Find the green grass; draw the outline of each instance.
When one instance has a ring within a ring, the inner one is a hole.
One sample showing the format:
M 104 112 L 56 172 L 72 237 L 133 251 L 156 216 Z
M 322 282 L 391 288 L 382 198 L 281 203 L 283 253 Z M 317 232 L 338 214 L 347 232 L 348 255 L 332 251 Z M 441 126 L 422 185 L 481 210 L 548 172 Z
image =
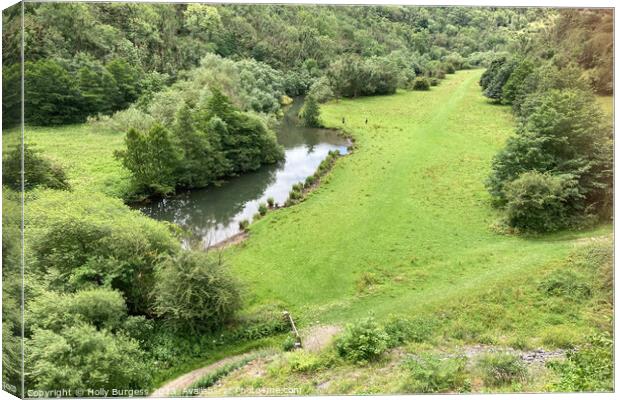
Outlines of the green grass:
M 372 313 L 382 316 L 393 312 L 408 313 L 428 311 L 530 274 L 565 256 L 572 247 L 574 238 L 604 234 L 611 231 L 610 225 L 586 232 L 569 232 L 532 238 L 501 235 L 491 229 L 499 214 L 491 206 L 483 183 L 488 174 L 491 159 L 515 128 L 509 107 L 490 104 L 480 93 L 478 82 L 481 70 L 459 71 L 428 92 L 400 92 L 393 96 L 343 100 L 322 106 L 322 118 L 328 126 L 343 128 L 355 138 L 359 148 L 355 153 L 340 160 L 328 177 L 302 204 L 269 214 L 251 227 L 250 237 L 243 245 L 229 251 L 226 258 L 251 289 L 251 303 L 282 301 L 307 323 L 348 321 Z M 360 295 L 357 289 L 359 280 L 371 271 L 380 281 L 369 294 Z
M 129 184 L 129 174 L 113 156 L 115 150 L 123 149 L 124 143 L 124 133 L 101 131 L 86 124 L 77 124 L 54 127 L 47 127 L 27 126 L 24 133 L 25 142 L 43 151 L 44 155 L 58 162 L 67 172 L 71 186 L 76 190 L 80 190 L 100 192 L 116 197 L 122 197 L 128 192 Z M 17 143 L 19 135 L 18 129 L 13 128 L 3 133 L 3 150 L 5 151 Z

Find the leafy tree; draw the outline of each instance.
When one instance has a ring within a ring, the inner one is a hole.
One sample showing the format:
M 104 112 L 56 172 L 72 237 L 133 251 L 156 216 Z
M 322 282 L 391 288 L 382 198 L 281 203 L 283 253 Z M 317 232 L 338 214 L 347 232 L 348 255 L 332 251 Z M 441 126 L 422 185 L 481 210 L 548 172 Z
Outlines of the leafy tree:
M 172 326 L 181 330 L 195 333 L 215 330 L 221 327 L 234 313 L 240 306 L 239 290 L 236 282 L 219 260 L 212 258 L 209 254 L 202 252 L 190 252 L 186 251 L 168 259 L 159 266 L 157 272 L 157 282 L 153 294 L 155 298 L 155 312 Z
M 118 151 L 116 155 L 127 169 L 131 172 L 134 183 L 138 190 L 155 195 L 166 195 L 174 192 L 176 184 L 176 172 L 181 161 L 181 155 L 177 146 L 173 141 L 169 131 L 157 123 L 145 133 L 139 132 L 134 129 L 129 130 L 125 138 L 126 150 Z
M 51 60 L 39 60 L 38 62 L 25 62 L 25 122 L 29 124 L 43 125 L 79 122 L 84 120 L 81 110 L 83 100 L 76 82 L 65 68 L 55 61 Z
M 66 190 L 71 189 L 64 171 L 59 165 L 40 155 L 40 151 L 26 144 L 23 147 L 23 157 L 24 171 L 23 180 L 24 190 L 29 190 L 39 186 L 46 187 L 52 189 Z M 21 190 L 22 180 L 22 146 L 18 145 L 4 157 L 3 162 L 2 178 L 3 184 L 15 190 Z
M 118 110 L 127 108 L 132 103 L 138 99 L 141 89 L 141 74 L 139 70 L 121 59 L 115 59 L 107 63 L 105 67 L 114 79 L 117 89 L 117 96 L 113 100 L 114 104 L 113 105 L 114 110 Z
M 300 115 L 305 126 L 312 127 L 317 127 L 321 126 L 319 118 L 320 112 L 318 102 L 311 96 L 307 96 L 304 102 L 303 109 L 300 111 Z
M 518 98 L 523 97 L 526 93 L 526 89 L 524 86 L 526 80 L 534 70 L 534 63 L 528 59 L 524 59 L 519 62 L 505 83 L 502 88 L 502 100 L 504 103 L 511 104 Z
M 2 76 L 2 119 L 3 127 L 8 127 L 17 124 L 21 122 L 21 103 L 22 99 L 21 84 L 21 63 L 17 63 L 3 67 Z
M 513 71 L 515 68 L 515 60 L 508 60 L 495 70 L 494 71 L 494 75 L 491 76 L 489 81 L 483 93 L 487 97 L 497 102 L 501 102 L 503 95 L 503 90 L 504 86 L 511 76 Z
M 114 104 L 122 98 L 113 75 L 99 63 L 92 63 L 92 65 L 81 67 L 77 73 L 79 85 L 79 89 L 82 97 L 82 108 L 85 115 L 94 115 L 98 113 L 109 114 L 116 108 Z

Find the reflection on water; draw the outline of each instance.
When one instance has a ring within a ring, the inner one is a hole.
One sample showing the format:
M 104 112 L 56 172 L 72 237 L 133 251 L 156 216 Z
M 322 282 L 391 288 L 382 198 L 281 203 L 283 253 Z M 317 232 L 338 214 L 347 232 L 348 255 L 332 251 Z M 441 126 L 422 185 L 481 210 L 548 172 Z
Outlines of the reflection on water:
M 303 100 L 296 100 L 294 104 L 287 109 L 284 117 L 276 130 L 278 141 L 285 149 L 285 161 L 277 165 L 264 166 L 257 171 L 233 178 L 221 186 L 185 192 L 173 197 L 139 207 L 141 211 L 155 219 L 173 222 L 190 232 L 195 240 L 199 240 L 206 246 L 215 244 L 231 237 L 239 232 L 239 222 L 245 219 L 250 220 L 257 213 L 259 204 L 271 197 L 279 204 L 284 203 L 293 184 L 301 182 L 314 173 L 329 151 L 338 150 L 342 155 L 347 152 L 348 141 L 331 130 L 301 127 L 297 115 Z

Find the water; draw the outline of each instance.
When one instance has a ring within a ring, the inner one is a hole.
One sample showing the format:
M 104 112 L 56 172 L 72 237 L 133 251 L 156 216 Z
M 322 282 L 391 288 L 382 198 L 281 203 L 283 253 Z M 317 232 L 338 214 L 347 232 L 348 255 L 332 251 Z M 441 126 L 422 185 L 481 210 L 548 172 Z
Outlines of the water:
M 264 166 L 257 171 L 233 178 L 221 186 L 189 191 L 155 202 L 140 206 L 139 209 L 150 217 L 175 223 L 191 233 L 191 242 L 197 241 L 206 247 L 223 241 L 239 233 L 239 222 L 245 219 L 250 221 L 258 211 L 259 203 L 265 203 L 270 196 L 279 204 L 283 204 L 286 200 L 293 184 L 301 182 L 314 173 L 329 151 L 336 150 L 345 155 L 348 150 L 348 141 L 332 130 L 302 127 L 297 114 L 304 100 L 297 99 L 286 111 L 284 117 L 275 129 L 278 141 L 285 149 L 285 161 L 275 165 Z

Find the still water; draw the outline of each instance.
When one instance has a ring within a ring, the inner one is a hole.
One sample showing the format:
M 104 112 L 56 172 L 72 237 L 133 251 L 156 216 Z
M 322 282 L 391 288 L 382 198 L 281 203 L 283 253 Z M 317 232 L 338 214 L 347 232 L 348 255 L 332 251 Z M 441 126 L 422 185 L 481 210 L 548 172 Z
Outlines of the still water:
M 139 207 L 142 212 L 155 219 L 173 222 L 191 233 L 193 241 L 201 242 L 203 246 L 211 246 L 227 239 L 240 232 L 239 222 L 245 219 L 251 221 L 253 216 L 258 212 L 258 206 L 272 196 L 277 204 L 283 204 L 287 198 L 292 185 L 301 182 L 314 173 L 320 163 L 327 155 L 329 151 L 337 150 L 342 154 L 347 154 L 349 142 L 332 130 L 302 127 L 297 114 L 304 100 L 297 99 L 294 103 L 285 110 L 285 115 L 275 129 L 278 141 L 285 149 L 285 161 L 275 165 L 264 166 L 257 171 L 233 178 L 220 186 L 186 192 Z

